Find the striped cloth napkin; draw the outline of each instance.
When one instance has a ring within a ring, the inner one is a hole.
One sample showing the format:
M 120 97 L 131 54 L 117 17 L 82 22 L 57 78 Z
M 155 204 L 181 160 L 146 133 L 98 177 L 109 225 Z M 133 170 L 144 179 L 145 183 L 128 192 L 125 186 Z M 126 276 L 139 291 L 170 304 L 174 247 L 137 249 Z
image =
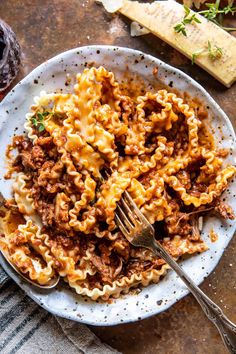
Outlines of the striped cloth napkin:
M 87 326 L 68 320 L 57 317 L 52 315 L 40 307 L 29 298 L 6 274 L 0 266 L 0 354 L 15 354 L 13 353 L 27 354 L 31 353 L 36 354 L 42 353 L 59 354 L 67 353 L 72 354 L 116 354 L 120 352 L 113 349 L 99 340 L 94 333 L 89 330 Z

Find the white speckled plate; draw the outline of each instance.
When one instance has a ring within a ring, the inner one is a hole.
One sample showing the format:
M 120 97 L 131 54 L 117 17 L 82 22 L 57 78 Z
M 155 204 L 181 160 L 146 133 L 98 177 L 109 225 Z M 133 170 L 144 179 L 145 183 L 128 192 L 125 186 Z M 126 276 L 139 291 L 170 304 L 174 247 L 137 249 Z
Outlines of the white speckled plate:
M 41 90 L 45 90 L 49 92 L 61 89 L 65 92 L 72 91 L 73 81 L 69 87 L 65 85 L 65 73 L 73 75 L 83 70 L 86 65 L 92 61 L 96 66 L 103 65 L 108 69 L 114 71 L 118 79 L 128 68 L 131 76 L 138 74 L 143 80 L 151 83 L 151 85 L 169 84 L 180 91 L 184 91 L 200 100 L 208 107 L 210 115 L 214 117 L 211 122 L 211 126 L 215 134 L 216 139 L 221 147 L 231 148 L 231 153 L 228 158 L 228 162 L 236 164 L 235 134 L 229 120 L 221 109 L 202 87 L 187 75 L 153 57 L 131 49 L 106 46 L 91 46 L 74 49 L 61 54 L 42 64 L 33 71 L 10 92 L 0 105 L 0 189 L 6 198 L 10 196 L 11 186 L 12 181 L 5 181 L 3 177 L 6 170 L 4 154 L 7 145 L 11 140 L 14 133 L 22 133 L 24 120 L 35 95 L 38 95 Z M 0 262 L 5 270 L 30 297 L 47 310 L 57 315 L 92 325 L 114 325 L 138 320 L 161 312 L 165 310 L 189 292 L 179 278 L 171 270 L 165 278 L 158 283 L 145 288 L 138 294 L 128 294 L 110 303 L 92 302 L 78 295 L 61 282 L 57 288 L 49 291 L 40 290 L 26 283 L 5 263 L 1 256 Z M 224 222 L 214 217 L 209 217 L 204 219 L 203 237 L 210 248 L 206 253 L 194 256 L 183 262 L 183 267 L 198 285 L 212 271 L 219 261 L 235 230 L 236 222 Z M 231 184 L 225 193 L 224 197 L 236 211 L 235 185 Z M 218 242 L 212 243 L 207 234 L 213 225 L 219 237 Z M 152 70 L 158 66 L 158 75 L 155 79 Z

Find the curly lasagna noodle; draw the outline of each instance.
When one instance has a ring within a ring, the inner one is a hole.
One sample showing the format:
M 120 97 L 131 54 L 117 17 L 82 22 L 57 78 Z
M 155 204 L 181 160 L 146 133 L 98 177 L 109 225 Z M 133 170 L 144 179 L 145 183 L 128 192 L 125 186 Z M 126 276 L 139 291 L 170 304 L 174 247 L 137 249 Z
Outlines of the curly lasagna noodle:
M 152 282 L 157 282 L 166 272 L 168 268 L 164 261 L 153 256 L 150 251 L 130 245 L 116 225 L 114 219 L 116 207 L 124 191 L 128 191 L 142 212 L 155 227 L 158 240 L 176 260 L 182 255 L 203 252 L 208 248 L 201 238 L 197 220 L 205 211 L 212 210 L 225 218 L 234 218 L 231 208 L 218 199 L 236 172 L 236 167 L 221 164 L 228 151 L 216 148 L 204 122 L 206 115 L 201 108 L 187 103 L 173 93 L 163 90 L 132 98 L 124 93 L 113 74 L 102 67 L 93 67 L 78 75 L 73 94 L 48 94 L 44 92 L 36 98 L 25 124 L 27 136 L 16 136 L 10 148 L 17 153 L 11 156 L 11 170 L 15 175 L 13 187 L 14 199 L 6 202 L 1 214 L 1 232 L 0 245 L 20 271 L 39 284 L 45 284 L 58 273 L 79 294 L 88 296 L 93 299 L 115 297 L 139 284 L 146 286 Z M 110 178 L 105 178 L 105 170 L 110 172 Z

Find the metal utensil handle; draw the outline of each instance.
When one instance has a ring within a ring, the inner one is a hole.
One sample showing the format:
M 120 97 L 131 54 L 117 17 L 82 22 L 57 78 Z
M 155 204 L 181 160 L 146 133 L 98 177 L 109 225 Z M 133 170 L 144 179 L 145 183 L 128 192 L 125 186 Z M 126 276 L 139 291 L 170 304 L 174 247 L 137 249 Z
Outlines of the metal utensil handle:
M 198 287 L 178 264 L 158 242 L 155 242 L 151 250 L 158 256 L 165 260 L 170 266 L 178 275 L 186 285 L 191 292 L 194 296 L 202 308 L 204 312 L 211 322 L 214 323 L 218 330 L 227 349 L 232 353 L 236 353 L 236 325 L 229 320 L 224 314 L 222 310 L 209 298 L 205 295 L 203 291 Z

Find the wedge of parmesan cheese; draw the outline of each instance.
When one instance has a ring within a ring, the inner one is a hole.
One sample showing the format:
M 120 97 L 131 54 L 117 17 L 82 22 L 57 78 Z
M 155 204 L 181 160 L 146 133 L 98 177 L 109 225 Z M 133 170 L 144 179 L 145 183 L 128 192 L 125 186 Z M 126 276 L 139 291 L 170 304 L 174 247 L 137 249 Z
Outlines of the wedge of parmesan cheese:
M 195 62 L 227 87 L 229 87 L 236 79 L 236 38 L 202 16 L 197 14 L 195 15 L 202 23 L 194 22 L 186 25 L 187 37 L 180 33 L 174 32 L 174 26 L 183 20 L 185 13 L 183 6 L 173 1 L 156 1 L 152 3 L 140 3 L 136 1 L 124 0 L 102 0 L 101 2 L 106 1 L 107 8 L 109 3 L 110 8 L 114 9 L 116 4 L 116 10 L 133 21 L 137 22 L 164 41 L 191 59 L 193 54 L 204 49 L 207 50 L 209 40 L 213 48 L 216 46 L 222 49 L 222 57 L 212 60 L 208 54 L 202 54 L 197 56 Z M 195 13 L 191 10 L 191 14 Z

